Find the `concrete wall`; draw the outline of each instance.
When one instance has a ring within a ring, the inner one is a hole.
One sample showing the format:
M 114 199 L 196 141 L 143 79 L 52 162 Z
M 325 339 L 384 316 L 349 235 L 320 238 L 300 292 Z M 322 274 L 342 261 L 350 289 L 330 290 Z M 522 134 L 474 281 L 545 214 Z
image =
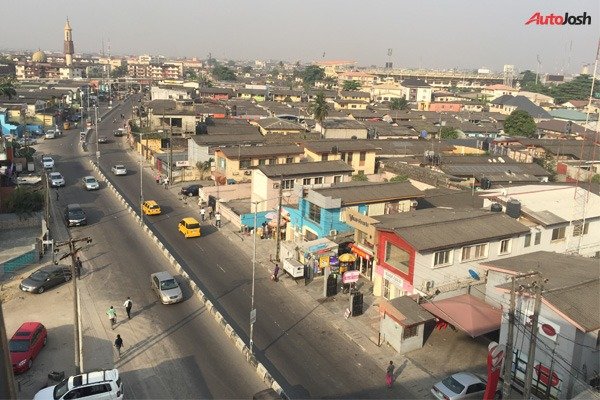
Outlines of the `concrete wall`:
M 15 214 L 0 214 L 0 230 L 12 230 L 21 228 L 38 227 L 42 227 L 43 213 L 34 213 L 31 215 L 27 215 L 19 216 Z
M 200 189 L 200 196 L 204 201 L 208 201 L 209 196 L 211 195 L 215 197 L 218 197 L 224 201 L 234 200 L 248 198 L 250 197 L 251 189 L 251 183 L 240 183 L 242 184 L 212 186 L 204 187 Z

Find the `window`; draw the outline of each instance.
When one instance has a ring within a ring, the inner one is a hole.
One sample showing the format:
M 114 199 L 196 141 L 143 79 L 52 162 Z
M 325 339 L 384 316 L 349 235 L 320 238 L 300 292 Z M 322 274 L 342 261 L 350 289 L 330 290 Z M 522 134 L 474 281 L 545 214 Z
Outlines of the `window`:
M 500 250 L 499 254 L 505 254 L 510 253 L 511 249 L 511 239 L 505 239 L 500 242 Z
M 315 179 L 314 177 L 314 182 L 315 186 L 317 184 L 323 184 L 323 177 L 317 177 Z
M 240 159 L 239 164 L 239 168 L 242 169 L 249 169 L 251 166 L 251 160 L 249 159 Z
M 535 233 L 534 241 L 534 245 L 539 245 L 541 242 L 541 231 L 539 231 Z
M 321 214 L 321 208 L 313 203 L 309 203 L 308 218 L 313 221 L 319 224 L 320 224 Z
M 306 186 L 311 184 L 311 178 L 304 178 L 303 181 L 303 185 Z
M 524 235 L 524 247 L 530 247 L 531 243 L 531 233 Z
M 294 162 L 293 157 L 286 157 L 285 163 L 288 164 L 290 164 Z
M 484 258 L 487 256 L 487 244 L 479 244 L 477 245 L 463 247 L 461 261 L 465 261 Z
M 410 257 L 409 253 L 402 249 L 394 245 L 388 241 L 385 248 L 385 256 L 384 261 L 389 265 L 397 269 L 405 274 L 409 274 L 409 261 Z
M 353 159 L 353 154 L 354 153 L 350 152 L 346 154 L 346 162 L 349 164 L 351 164 Z
M 566 228 L 564 227 L 560 227 L 552 230 L 552 234 L 551 241 L 556 241 L 561 240 L 565 238 L 565 234 Z
M 587 221 L 584 225 L 580 222 L 576 222 L 573 226 L 573 236 L 580 236 L 588 234 L 589 227 L 589 223 Z
M 269 161 L 269 165 L 276 165 L 277 163 L 277 158 L 269 158 L 268 161 Z
M 342 179 L 342 176 L 338 175 L 336 176 L 334 176 L 333 182 L 336 183 L 340 183 Z
M 258 165 L 266 165 L 266 160 L 264 159 L 259 159 L 258 161 Z
M 288 179 L 290 180 L 283 180 L 282 183 L 283 186 L 282 189 L 293 189 L 294 187 L 294 180 L 292 179 Z
M 403 330 L 403 339 L 407 339 L 412 337 L 417 336 L 418 332 L 418 325 L 414 325 L 412 326 L 404 327 Z
M 469 386 L 465 394 L 477 393 L 485 391 L 486 385 L 483 383 L 476 383 Z
M 361 151 L 360 153 L 359 160 L 359 166 L 361 166 L 365 165 L 366 156 L 366 152 L 365 151 Z
M 391 294 L 390 288 L 390 284 L 389 280 L 385 279 L 383 281 L 383 297 L 389 300 L 390 300 Z
M 437 266 L 447 265 L 451 263 L 451 250 L 447 250 L 443 251 L 437 252 L 434 255 L 434 267 Z
M 327 153 L 323 154 L 322 153 L 321 160 L 322 161 L 328 161 L 329 154 Z

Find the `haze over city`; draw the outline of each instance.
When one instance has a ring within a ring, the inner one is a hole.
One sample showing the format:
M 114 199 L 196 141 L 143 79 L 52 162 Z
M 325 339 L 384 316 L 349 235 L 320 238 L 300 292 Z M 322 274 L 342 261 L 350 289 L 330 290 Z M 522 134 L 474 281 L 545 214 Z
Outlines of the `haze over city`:
M 381 65 L 391 60 L 395 67 L 422 68 L 449 68 L 470 69 L 483 67 L 498 71 L 506 64 L 513 64 L 520 70 L 537 68 L 538 54 L 542 70 L 551 73 L 578 73 L 584 64 L 592 64 L 595 55 L 598 32 L 596 23 L 599 13 L 599 3 L 593 0 L 559 1 L 481 1 L 387 2 L 294 0 L 282 2 L 273 0 L 248 1 L 230 0 L 215 2 L 183 0 L 176 3 L 134 0 L 130 1 L 74 2 L 63 0 L 36 3 L 34 13 L 19 0 L 3 1 L 5 15 L 11 16 L 3 21 L 1 48 L 8 49 L 61 51 L 63 25 L 67 16 L 72 23 L 76 53 L 99 53 L 110 45 L 113 55 L 153 54 L 171 57 L 206 58 L 210 52 L 213 57 L 227 59 L 267 59 L 308 62 L 324 59 L 344 59 L 356 61 L 358 65 Z M 541 26 L 524 24 L 535 12 L 579 15 L 585 12 L 592 17 L 592 24 L 580 26 Z

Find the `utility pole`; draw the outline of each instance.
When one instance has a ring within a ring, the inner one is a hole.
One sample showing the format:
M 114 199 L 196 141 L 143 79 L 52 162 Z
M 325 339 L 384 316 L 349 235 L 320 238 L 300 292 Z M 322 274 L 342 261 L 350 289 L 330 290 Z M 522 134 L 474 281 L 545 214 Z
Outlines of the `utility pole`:
M 98 165 L 99 165 L 100 153 L 98 133 L 98 107 L 96 104 L 95 109 L 95 124 L 96 144 L 96 157 Z
M 172 141 L 173 137 L 173 133 L 172 120 L 170 124 L 169 141 L 169 185 L 173 186 L 173 179 L 172 175 L 173 165 L 173 145 Z
M 506 399 L 510 398 L 512 374 L 513 348 L 515 315 L 515 302 L 516 292 L 515 294 L 516 286 L 514 275 L 511 279 L 511 284 L 510 303 L 508 317 L 508 332 L 504 362 L 503 381 L 502 394 L 502 398 Z
M 275 258 L 277 262 L 280 262 L 280 257 L 281 235 L 280 229 L 281 221 L 282 202 L 283 192 L 283 176 L 281 176 L 280 179 L 278 197 L 278 208 L 277 221 L 276 234 L 277 232 L 276 241 L 276 256 Z
M 257 214 L 257 210 L 258 202 L 254 202 L 254 229 L 252 230 L 253 234 L 253 247 L 252 270 L 252 278 L 251 301 L 250 324 L 249 346 L 250 352 L 253 355 L 253 330 L 254 324 L 256 320 L 256 311 L 254 307 L 255 287 L 255 280 L 256 258 L 256 250 Z
M 3 309 L 1 298 L 0 300 L 0 342 L 1 340 L 0 348 L 2 353 L 2 360 L 0 360 L 0 398 L 7 399 L 17 399 L 17 394 L 12 365 L 10 358 L 10 353 L 8 345 L 8 341 L 6 331 L 3 315 Z
M 85 242 L 88 244 L 92 242 L 92 237 L 83 237 L 85 238 L 73 239 L 55 244 L 55 252 L 58 252 L 60 247 L 69 245 L 69 253 L 64 254 L 59 260 L 61 260 L 70 256 L 71 258 L 71 265 L 73 288 L 73 305 L 74 319 L 73 323 L 74 329 L 74 350 L 75 372 L 76 376 L 81 373 L 82 357 L 82 351 L 80 338 L 79 321 L 80 318 L 79 313 L 79 300 L 77 284 L 78 276 L 78 269 L 76 257 L 77 252 L 82 248 L 76 248 L 76 244 L 80 242 Z
M 143 202 L 144 202 L 143 197 L 143 149 L 140 149 L 140 165 L 139 169 L 140 179 L 140 220 L 142 227 L 144 223 Z M 140 132 L 140 145 L 142 144 L 143 132 Z
M 531 321 L 531 337 L 529 347 L 526 371 L 525 372 L 524 392 L 523 394 L 525 399 L 529 399 L 531 396 L 531 391 L 533 371 L 535 360 L 535 354 L 537 342 L 538 328 L 538 319 L 541 307 L 541 300 L 543 288 L 543 282 L 541 278 L 541 274 L 537 273 L 541 281 L 532 283 L 535 296 L 534 307 L 534 312 Z M 550 382 L 551 377 L 548 377 Z

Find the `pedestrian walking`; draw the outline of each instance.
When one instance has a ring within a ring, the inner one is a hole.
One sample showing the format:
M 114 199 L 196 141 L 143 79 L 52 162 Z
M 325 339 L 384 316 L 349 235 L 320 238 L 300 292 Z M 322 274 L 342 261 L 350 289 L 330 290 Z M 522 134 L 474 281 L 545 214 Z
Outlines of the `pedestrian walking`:
M 278 282 L 278 275 L 280 268 L 278 263 L 276 263 L 275 266 L 271 279 L 276 282 Z
M 221 214 L 217 211 L 215 215 L 215 226 L 219 228 L 221 227 Z
M 203 222 L 205 221 L 205 217 L 206 211 L 204 207 L 201 207 L 200 211 L 201 221 Z
M 125 307 L 128 318 L 129 319 L 131 319 L 131 311 L 133 303 L 129 296 L 127 299 L 124 303 L 123 306 Z
M 111 322 L 111 327 L 114 331 L 114 328 L 117 322 L 117 318 L 116 311 L 113 306 L 110 306 L 106 313 L 108 316 Z
M 81 274 L 82 266 L 82 262 L 78 256 L 75 263 L 76 270 L 76 274 L 77 278 L 80 278 Z
M 386 378 L 386 383 L 388 388 L 390 389 L 392 388 L 394 373 L 395 365 L 394 367 L 393 361 L 390 361 L 388 367 L 387 365 Z
M 265 239 L 266 238 L 267 230 L 267 224 L 268 223 L 264 222 L 262 224 L 262 230 L 261 239 Z
M 165 177 L 164 182 L 164 188 L 167 189 L 168 189 L 169 183 L 169 178 L 167 177 Z
M 117 350 L 118 355 L 119 359 L 121 355 L 121 348 L 123 348 L 123 341 L 119 334 L 117 334 L 117 336 L 115 340 L 114 345 Z
M 56 201 L 59 201 L 59 191 L 57 187 L 56 190 Z
M 157 185 L 160 184 L 161 177 L 160 173 L 157 173 L 156 176 L 156 183 Z

